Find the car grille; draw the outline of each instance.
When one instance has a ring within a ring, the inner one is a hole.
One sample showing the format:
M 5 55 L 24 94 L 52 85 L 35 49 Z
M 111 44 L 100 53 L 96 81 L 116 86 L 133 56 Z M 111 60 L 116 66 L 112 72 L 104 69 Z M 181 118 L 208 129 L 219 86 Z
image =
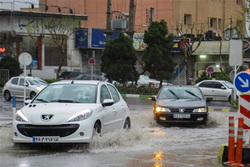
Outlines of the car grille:
M 183 108 L 184 109 L 181 108 L 170 108 L 170 111 L 172 112 L 176 112 L 180 113 L 178 112 L 185 113 L 192 113 L 194 109 L 195 108 Z M 182 111 L 180 110 L 182 109 Z
M 29 137 L 38 136 L 58 136 L 63 137 L 68 136 L 76 132 L 79 127 L 79 125 L 78 124 L 74 124 L 56 125 L 34 125 L 20 124 L 16 126 L 18 130 L 22 135 Z

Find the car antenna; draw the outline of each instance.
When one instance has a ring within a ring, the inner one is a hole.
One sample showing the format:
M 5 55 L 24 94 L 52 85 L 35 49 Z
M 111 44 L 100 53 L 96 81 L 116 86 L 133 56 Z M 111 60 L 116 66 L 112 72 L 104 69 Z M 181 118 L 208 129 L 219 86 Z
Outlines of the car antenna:
M 74 80 L 72 80 L 71 84 L 74 84 Z

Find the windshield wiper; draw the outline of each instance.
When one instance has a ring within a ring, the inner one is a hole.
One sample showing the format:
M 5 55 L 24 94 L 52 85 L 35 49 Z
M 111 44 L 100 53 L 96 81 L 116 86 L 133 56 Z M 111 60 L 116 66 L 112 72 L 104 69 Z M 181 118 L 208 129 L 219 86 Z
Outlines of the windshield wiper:
M 47 103 L 49 102 L 43 99 L 35 99 L 36 101 L 45 102 L 43 103 Z
M 201 98 L 195 94 L 187 90 L 185 90 L 186 92 L 199 99 L 200 101 L 201 99 Z
M 180 98 L 176 95 L 177 94 L 172 91 L 172 90 L 168 89 L 168 91 L 169 91 L 178 99 Z
M 81 103 L 77 101 L 69 100 L 60 99 L 58 100 L 53 100 L 49 102 L 59 102 L 72 103 Z

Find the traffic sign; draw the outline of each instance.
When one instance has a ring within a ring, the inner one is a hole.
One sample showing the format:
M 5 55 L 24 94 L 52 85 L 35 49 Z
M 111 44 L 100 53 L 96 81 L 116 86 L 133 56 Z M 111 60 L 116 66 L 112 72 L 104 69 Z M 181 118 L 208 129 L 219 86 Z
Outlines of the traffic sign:
M 94 58 L 90 58 L 88 61 L 88 64 L 91 65 L 95 65 L 95 59 Z
M 206 70 L 208 74 L 213 74 L 214 72 L 214 68 L 211 66 L 209 66 L 209 68 L 208 66 Z
M 238 91 L 243 92 L 241 93 L 246 93 L 250 92 L 250 74 L 244 71 L 239 73 L 238 73 L 235 78 L 234 81 L 234 85 Z
M 22 65 L 26 66 L 30 64 L 32 60 L 32 56 L 28 53 L 26 52 L 24 52 L 20 54 L 18 60 L 19 58 L 19 63 Z

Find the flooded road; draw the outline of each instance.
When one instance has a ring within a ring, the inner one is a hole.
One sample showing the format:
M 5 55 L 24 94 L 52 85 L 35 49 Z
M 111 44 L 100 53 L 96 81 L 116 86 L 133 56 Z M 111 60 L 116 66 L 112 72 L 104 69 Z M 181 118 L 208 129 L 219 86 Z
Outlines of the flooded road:
M 152 107 L 154 103 L 150 101 L 130 98 L 126 100 L 130 107 L 131 111 L 132 129 L 129 131 L 122 130 L 107 134 L 95 139 L 89 146 L 83 145 L 73 145 L 67 146 L 63 145 L 55 146 L 30 147 L 14 146 L 11 140 L 11 125 L 0 127 L 0 166 L 13 167 L 53 167 L 57 166 L 64 167 L 73 167 L 77 166 L 90 167 L 133 167 L 186 167 L 217 167 L 222 165 L 217 158 L 220 145 L 227 143 L 228 131 L 228 115 L 238 116 L 236 112 L 210 112 L 209 121 L 208 126 L 186 127 L 166 127 L 156 124 L 153 118 Z

